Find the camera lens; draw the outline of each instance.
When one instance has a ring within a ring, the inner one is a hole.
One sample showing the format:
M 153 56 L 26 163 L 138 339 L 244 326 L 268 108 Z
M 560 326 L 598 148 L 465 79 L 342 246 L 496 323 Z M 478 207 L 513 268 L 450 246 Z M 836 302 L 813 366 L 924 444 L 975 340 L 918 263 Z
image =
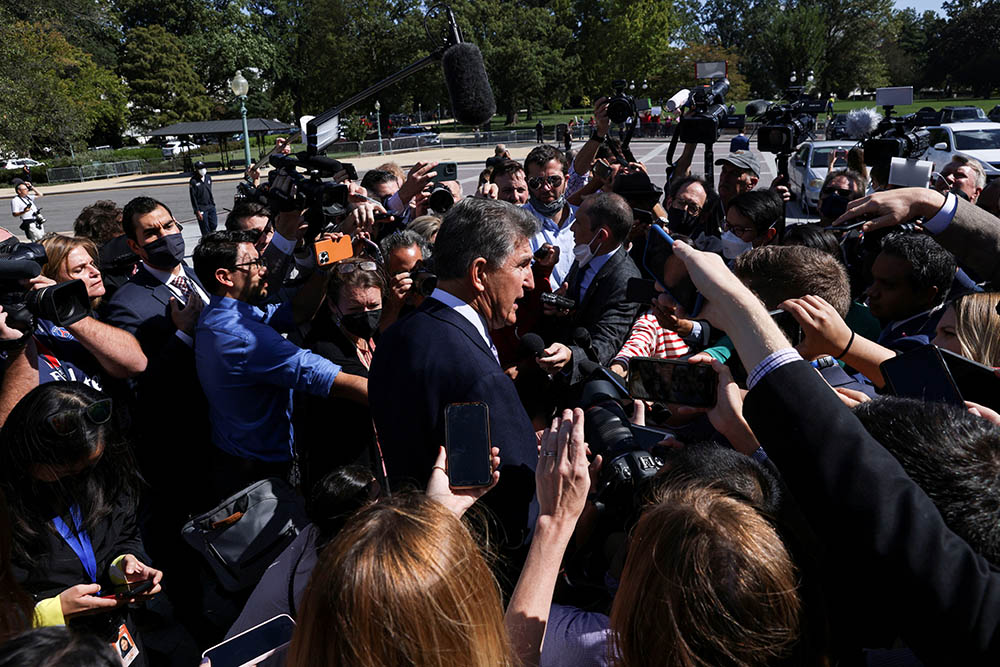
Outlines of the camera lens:
M 630 100 L 623 96 L 616 96 L 609 101 L 608 106 L 608 116 L 611 121 L 617 124 L 623 123 L 633 115 L 633 106 Z

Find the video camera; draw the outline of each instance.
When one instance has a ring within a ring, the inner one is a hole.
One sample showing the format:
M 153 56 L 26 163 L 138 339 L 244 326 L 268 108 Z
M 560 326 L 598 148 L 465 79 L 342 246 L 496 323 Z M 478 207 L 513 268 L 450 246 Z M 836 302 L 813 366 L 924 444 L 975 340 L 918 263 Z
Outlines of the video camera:
M 922 111 L 903 116 L 891 116 L 891 107 L 887 107 L 887 114 L 863 144 L 866 165 L 873 167 L 881 166 L 887 169 L 893 158 L 916 159 L 922 156 L 930 144 L 930 133 L 924 126 L 936 124 L 938 113 L 933 111 Z
M 689 103 L 692 109 L 692 113 L 683 117 L 680 122 L 678 132 L 682 143 L 692 143 L 711 144 L 718 140 L 722 128 L 726 126 L 728 111 L 725 104 L 725 95 L 729 92 L 730 84 L 728 78 L 721 78 L 715 80 L 712 84 L 704 85 L 692 89 L 690 94 Z
M 803 99 L 787 104 L 768 104 L 763 111 L 753 114 L 762 125 L 757 131 L 757 146 L 759 151 L 787 155 L 791 154 L 800 143 L 811 137 L 816 125 L 816 115 L 824 111 L 824 103 L 820 100 Z
M 0 244 L 0 305 L 7 314 L 7 326 L 28 333 L 35 327 L 35 317 L 50 320 L 60 327 L 69 326 L 90 314 L 91 310 L 85 282 L 74 280 L 34 290 L 25 288 L 22 281 L 39 276 L 42 266 L 48 261 L 44 247 L 37 243 L 14 243 Z

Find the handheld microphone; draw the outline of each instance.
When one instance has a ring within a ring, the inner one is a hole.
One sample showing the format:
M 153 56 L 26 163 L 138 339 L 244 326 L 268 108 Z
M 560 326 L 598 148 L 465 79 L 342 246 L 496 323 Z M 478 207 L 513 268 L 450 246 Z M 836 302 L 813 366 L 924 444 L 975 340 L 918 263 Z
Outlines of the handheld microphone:
M 458 43 L 449 47 L 442 56 L 442 70 L 455 118 L 460 124 L 478 126 L 488 122 L 496 112 L 496 103 L 491 89 L 480 49 L 472 43 Z
M 753 100 L 747 103 L 745 112 L 748 117 L 758 116 L 764 113 L 769 109 L 771 105 L 768 101 L 761 99 Z
M 845 128 L 849 138 L 857 140 L 866 137 L 876 130 L 883 117 L 875 108 L 863 108 L 851 110 L 847 115 L 846 124 Z
M 664 103 L 664 107 L 668 112 L 672 112 L 685 105 L 686 105 L 690 97 L 690 89 L 682 89 Z
M 593 348 L 591 334 L 585 327 L 577 327 L 572 333 L 573 343 L 582 348 L 586 354 L 587 358 L 593 362 L 599 364 L 599 358 L 596 352 Z
M 521 349 L 537 358 L 543 356 L 543 353 L 545 346 L 543 339 L 538 335 L 534 333 L 529 333 L 524 335 L 520 339 L 520 345 Z

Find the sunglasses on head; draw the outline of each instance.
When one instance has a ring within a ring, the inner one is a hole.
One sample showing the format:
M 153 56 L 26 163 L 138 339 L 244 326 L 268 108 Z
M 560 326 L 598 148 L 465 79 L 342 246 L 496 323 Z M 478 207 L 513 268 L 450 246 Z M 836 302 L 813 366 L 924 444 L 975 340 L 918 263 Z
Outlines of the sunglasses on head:
M 106 424 L 111 418 L 113 403 L 111 398 L 105 398 L 94 402 L 85 407 L 52 413 L 45 418 L 46 422 L 56 435 L 66 436 L 76 432 L 84 418 L 96 425 Z
M 555 188 L 560 186 L 563 182 L 563 176 L 556 174 L 555 174 L 544 177 L 536 177 L 528 178 L 527 181 L 529 188 L 536 189 L 547 183 L 551 187 Z
M 341 274 L 347 274 L 352 273 L 358 270 L 369 271 L 378 271 L 378 265 L 375 261 L 368 260 L 362 261 L 345 261 L 336 265 L 336 271 Z

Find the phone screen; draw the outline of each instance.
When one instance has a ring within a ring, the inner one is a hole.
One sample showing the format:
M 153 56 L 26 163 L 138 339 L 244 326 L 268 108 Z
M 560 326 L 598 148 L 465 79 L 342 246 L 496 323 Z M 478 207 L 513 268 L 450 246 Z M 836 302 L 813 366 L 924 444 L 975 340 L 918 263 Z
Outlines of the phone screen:
M 491 455 L 491 445 L 488 406 L 480 402 L 448 404 L 445 409 L 445 440 L 448 458 L 448 473 L 451 486 L 457 488 L 467 488 L 488 486 L 492 482 Z
M 673 254 L 673 240 L 659 225 L 652 225 L 649 230 L 643 262 L 646 268 L 674 300 L 680 305 L 687 317 L 692 318 L 696 317 L 702 306 L 703 298 L 691 280 L 682 261 Z
M 775 322 L 783 331 L 793 346 L 797 345 L 802 342 L 804 336 L 801 327 L 798 322 L 791 313 L 780 309 L 769 311 L 769 314 Z
M 994 373 L 991 367 L 981 364 L 944 349 L 939 350 L 950 373 L 963 398 L 1000 412 L 1000 380 Z
M 201 657 L 210 659 L 212 667 L 240 667 L 257 664 L 278 649 L 288 644 L 291 640 L 295 625 L 294 621 L 285 613 L 267 621 L 205 651 Z
M 897 396 L 913 398 L 929 402 L 943 402 L 964 405 L 963 398 L 956 385 L 937 348 L 932 345 L 925 345 L 883 362 L 880 367 L 889 389 Z
M 701 407 L 715 406 L 718 375 L 708 364 L 692 364 L 682 360 L 660 359 L 644 357 L 634 357 L 629 360 L 629 389 L 632 397 L 645 400 Z

